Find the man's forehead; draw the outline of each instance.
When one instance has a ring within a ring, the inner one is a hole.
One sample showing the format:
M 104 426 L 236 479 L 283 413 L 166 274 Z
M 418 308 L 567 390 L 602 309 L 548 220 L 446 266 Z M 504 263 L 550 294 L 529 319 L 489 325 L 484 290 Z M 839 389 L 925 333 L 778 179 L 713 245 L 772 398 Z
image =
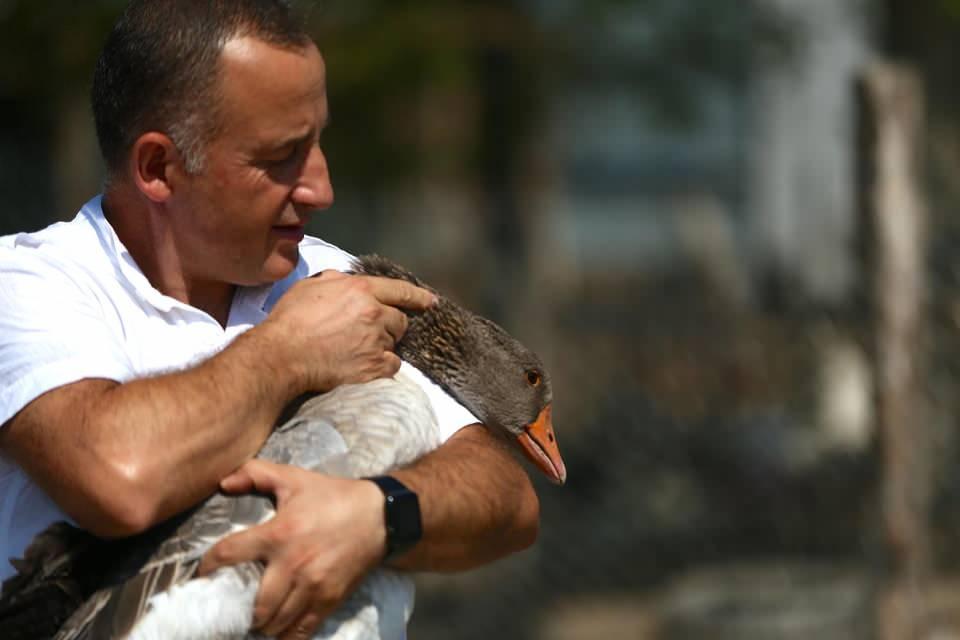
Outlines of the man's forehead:
M 225 43 L 221 59 L 219 117 L 230 137 L 239 136 L 254 144 L 260 145 L 280 138 L 302 136 L 321 128 L 326 118 L 327 107 L 324 64 L 319 52 L 312 43 L 302 48 L 293 49 L 275 46 L 253 37 L 241 37 Z
M 229 40 L 224 45 L 221 55 L 221 65 L 222 79 L 230 78 L 243 89 L 255 91 L 281 91 L 306 93 L 318 98 L 326 93 L 326 71 L 322 56 L 311 41 L 301 48 L 280 47 L 251 36 L 243 36 Z

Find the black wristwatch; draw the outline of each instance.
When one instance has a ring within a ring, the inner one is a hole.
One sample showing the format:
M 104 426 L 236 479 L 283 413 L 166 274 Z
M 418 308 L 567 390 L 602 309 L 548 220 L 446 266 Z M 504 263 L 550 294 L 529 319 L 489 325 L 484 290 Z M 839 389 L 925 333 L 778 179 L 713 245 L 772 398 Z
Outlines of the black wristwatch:
M 385 557 L 386 561 L 401 554 L 416 544 L 422 538 L 422 525 L 418 498 L 416 494 L 391 475 L 366 478 L 378 486 L 384 494 L 385 498 L 384 507 L 384 516 L 387 536 L 386 540 L 387 552 Z

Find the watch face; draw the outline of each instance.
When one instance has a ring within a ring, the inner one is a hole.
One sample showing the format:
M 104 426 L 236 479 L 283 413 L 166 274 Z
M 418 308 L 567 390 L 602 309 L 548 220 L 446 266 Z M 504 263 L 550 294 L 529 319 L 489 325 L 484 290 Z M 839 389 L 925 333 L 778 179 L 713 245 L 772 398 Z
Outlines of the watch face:
M 385 497 L 384 510 L 384 515 L 387 537 L 387 559 L 407 550 L 420 540 L 422 533 L 421 515 L 417 495 L 396 479 L 390 476 L 380 476 L 367 479 L 378 485 Z
M 401 545 L 405 548 L 411 546 L 421 538 L 421 519 L 418 500 L 416 494 L 404 488 L 404 490 L 391 493 L 386 496 L 385 513 L 388 537 L 393 551 L 399 551 Z

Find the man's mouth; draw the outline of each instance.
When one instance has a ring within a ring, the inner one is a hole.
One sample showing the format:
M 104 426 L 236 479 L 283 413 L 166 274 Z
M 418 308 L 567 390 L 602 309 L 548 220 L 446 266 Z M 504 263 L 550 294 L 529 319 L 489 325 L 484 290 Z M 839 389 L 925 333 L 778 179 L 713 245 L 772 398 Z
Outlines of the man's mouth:
M 271 227 L 274 234 L 284 239 L 294 240 L 298 242 L 302 240 L 305 234 L 305 229 L 304 225 L 278 225 Z

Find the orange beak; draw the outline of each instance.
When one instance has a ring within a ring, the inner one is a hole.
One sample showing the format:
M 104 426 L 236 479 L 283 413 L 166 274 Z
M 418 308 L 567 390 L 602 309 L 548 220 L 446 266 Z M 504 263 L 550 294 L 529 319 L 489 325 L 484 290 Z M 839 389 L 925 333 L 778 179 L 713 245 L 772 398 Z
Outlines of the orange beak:
M 560 454 L 553 428 L 551 415 L 552 411 L 551 405 L 547 405 L 541 412 L 534 423 L 527 426 L 523 432 L 517 438 L 526 457 L 553 482 L 560 485 L 564 484 L 566 479 L 566 472 L 565 465 Z

